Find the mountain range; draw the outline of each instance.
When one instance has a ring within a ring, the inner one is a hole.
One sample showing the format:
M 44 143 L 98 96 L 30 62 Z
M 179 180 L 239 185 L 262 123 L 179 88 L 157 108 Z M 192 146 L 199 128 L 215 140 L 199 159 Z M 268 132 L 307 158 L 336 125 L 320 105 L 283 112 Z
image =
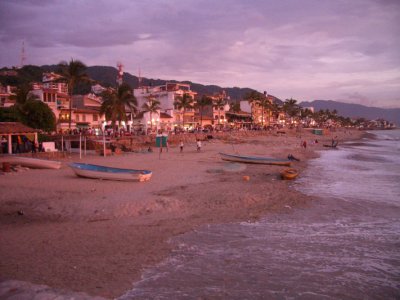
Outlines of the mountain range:
M 314 111 L 324 110 L 328 109 L 337 111 L 339 115 L 352 118 L 363 118 L 371 120 L 381 118 L 400 126 L 400 108 L 389 109 L 385 108 L 369 107 L 358 104 L 352 104 L 329 100 L 315 100 L 310 102 L 303 102 L 299 103 L 301 107 L 314 107 Z M 166 80 L 158 79 L 152 79 L 141 77 L 142 85 L 151 86 L 163 85 L 167 82 L 186 83 L 191 85 L 191 89 L 196 92 L 201 96 L 205 94 L 210 95 L 222 92 L 224 89 L 229 98 L 231 103 L 242 100 L 246 94 L 254 90 L 249 88 L 231 87 L 222 87 L 215 85 L 204 85 L 187 81 Z M 7 76 L 0 76 L 0 81 L 2 84 L 17 85 L 22 82 L 42 81 L 41 77 L 43 72 L 55 72 L 59 69 L 57 65 L 45 65 L 41 66 L 25 66 L 18 70 L 18 78 Z M 89 66 L 86 71 L 89 77 L 102 85 L 107 87 L 116 85 L 116 80 L 118 71 L 115 67 L 105 66 Z M 129 84 L 131 87 L 136 88 L 139 86 L 139 78 L 127 72 L 123 72 L 123 81 Z M 90 85 L 78 85 L 78 93 L 84 94 L 90 92 Z M 279 105 L 284 101 L 272 96 Z
M 325 110 L 327 109 L 331 111 L 335 109 L 340 116 L 354 118 L 364 118 L 370 120 L 379 119 L 383 119 L 396 124 L 398 127 L 400 124 L 400 108 L 395 108 L 391 109 L 387 108 L 370 107 L 358 104 L 354 104 L 346 103 L 330 100 L 316 100 L 309 102 L 301 102 L 300 105 L 302 107 L 313 107 L 314 111 Z

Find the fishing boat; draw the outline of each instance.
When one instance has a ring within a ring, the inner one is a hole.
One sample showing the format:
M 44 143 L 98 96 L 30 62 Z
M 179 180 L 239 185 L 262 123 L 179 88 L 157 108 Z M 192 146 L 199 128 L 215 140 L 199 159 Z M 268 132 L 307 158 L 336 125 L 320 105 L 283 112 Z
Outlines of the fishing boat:
M 61 167 L 61 162 L 59 161 L 55 161 L 51 160 L 34 158 L 18 156 L 12 155 L 7 156 L 1 157 L 0 162 L 5 162 L 10 164 L 11 165 L 19 165 L 25 167 L 39 169 L 60 169 Z
M 97 179 L 111 180 L 124 181 L 139 181 L 141 182 L 151 180 L 152 172 L 148 170 L 143 170 L 127 169 L 110 167 L 98 165 L 89 164 L 81 163 L 72 163 L 68 165 L 70 166 L 77 176 L 82 177 Z
M 290 180 L 295 179 L 298 175 L 298 171 L 295 169 L 291 168 L 287 168 L 282 171 L 281 174 L 282 179 L 286 180 Z
M 260 164 L 277 165 L 286 166 L 290 166 L 291 162 L 289 159 L 279 159 L 267 157 L 251 156 L 238 155 L 222 153 L 219 153 L 221 157 L 222 160 L 245 163 Z

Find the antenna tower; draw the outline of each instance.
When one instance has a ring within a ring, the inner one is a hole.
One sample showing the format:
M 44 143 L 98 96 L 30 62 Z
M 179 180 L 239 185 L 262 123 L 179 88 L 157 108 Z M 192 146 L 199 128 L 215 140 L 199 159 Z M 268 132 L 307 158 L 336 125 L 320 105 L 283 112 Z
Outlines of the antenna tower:
M 117 81 L 118 86 L 122 84 L 123 76 L 123 66 L 121 62 L 119 62 L 117 63 L 118 73 L 117 78 L 116 83 Z
M 23 40 L 22 45 L 20 60 L 20 65 L 21 69 L 25 64 L 26 58 L 25 49 L 24 42 Z

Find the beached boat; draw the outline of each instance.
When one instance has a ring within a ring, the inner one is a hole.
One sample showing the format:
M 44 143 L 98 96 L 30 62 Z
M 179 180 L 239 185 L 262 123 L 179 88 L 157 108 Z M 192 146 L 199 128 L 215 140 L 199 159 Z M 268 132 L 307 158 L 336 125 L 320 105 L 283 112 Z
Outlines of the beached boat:
M 223 153 L 219 153 L 222 159 L 223 160 L 235 162 L 247 163 L 258 164 L 279 165 L 286 166 L 290 166 L 291 162 L 289 159 L 279 159 L 267 157 L 250 156 L 238 155 L 229 154 Z
M 338 141 L 333 140 L 331 144 L 323 144 L 324 147 L 335 148 L 337 147 L 338 143 Z
M 5 156 L 0 158 L 0 162 L 4 162 L 8 163 L 12 165 L 19 165 L 25 167 L 39 169 L 60 169 L 61 167 L 61 162 L 59 161 L 55 161 L 51 160 L 34 158 L 11 155 L 8 155 L 10 156 Z
M 295 169 L 291 168 L 287 168 L 281 172 L 281 175 L 282 179 L 286 180 L 290 180 L 295 179 L 298 175 L 298 171 Z
M 126 181 L 146 181 L 150 180 L 153 172 L 146 170 L 124 169 L 91 164 L 79 163 L 72 163 L 68 165 L 73 169 L 73 170 L 77 176 L 82 177 L 97 179 L 111 180 Z

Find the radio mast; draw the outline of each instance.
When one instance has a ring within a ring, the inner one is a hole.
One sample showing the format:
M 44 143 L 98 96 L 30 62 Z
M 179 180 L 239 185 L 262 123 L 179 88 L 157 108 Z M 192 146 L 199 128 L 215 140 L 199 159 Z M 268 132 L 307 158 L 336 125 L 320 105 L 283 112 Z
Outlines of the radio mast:
M 25 65 L 26 57 L 25 51 L 24 40 L 22 43 L 22 46 L 20 58 L 20 68 L 21 68 Z
M 120 86 L 122 84 L 123 80 L 123 66 L 121 62 L 118 62 L 117 64 L 118 72 L 117 79 L 116 81 L 118 86 Z

